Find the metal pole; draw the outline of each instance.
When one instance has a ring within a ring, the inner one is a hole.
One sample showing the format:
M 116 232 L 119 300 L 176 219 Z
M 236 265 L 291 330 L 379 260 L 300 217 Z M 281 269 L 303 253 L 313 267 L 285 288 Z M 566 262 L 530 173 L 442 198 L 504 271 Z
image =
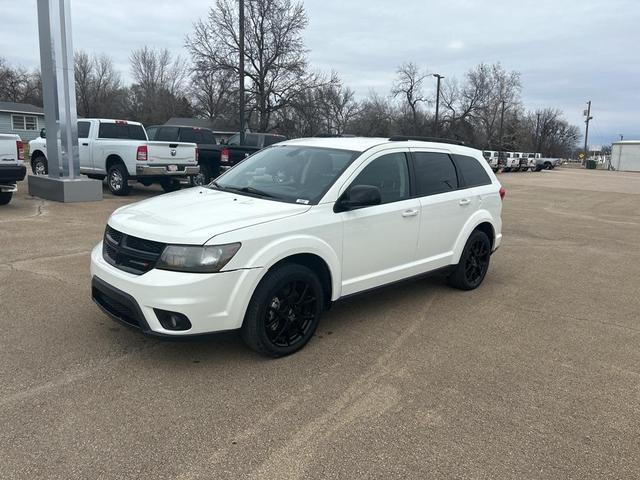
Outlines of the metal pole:
M 588 107 L 586 115 L 586 121 L 585 119 L 586 127 L 585 132 L 584 153 L 584 158 L 582 163 L 585 164 L 588 158 L 588 139 L 589 123 L 592 118 L 590 115 L 591 105 L 591 101 L 587 102 Z
M 505 113 L 505 103 L 506 102 L 502 101 L 500 122 L 499 137 L 500 150 L 498 156 L 499 160 L 504 158 L 503 135 L 504 115 Z
M 536 154 L 540 149 L 540 143 L 539 130 L 540 118 L 541 114 L 539 113 L 537 113 L 536 132 L 536 144 L 535 148 L 536 150 Z
M 445 78 L 445 77 L 439 74 L 433 74 L 433 76 L 437 78 L 437 86 L 436 107 L 435 111 L 434 130 L 434 137 L 438 137 L 439 126 L 438 122 L 439 118 L 439 107 L 440 87 L 441 79 Z
M 240 133 L 240 144 L 244 144 L 245 134 L 245 21 L 244 0 L 239 0 L 239 85 Z

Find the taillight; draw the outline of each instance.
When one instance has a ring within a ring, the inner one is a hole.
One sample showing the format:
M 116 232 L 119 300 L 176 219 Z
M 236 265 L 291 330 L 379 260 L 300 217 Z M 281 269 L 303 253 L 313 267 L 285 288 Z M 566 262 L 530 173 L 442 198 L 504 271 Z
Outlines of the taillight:
M 148 150 L 146 145 L 142 145 L 137 147 L 136 158 L 137 161 L 147 161 L 148 159 Z
M 229 151 L 227 148 L 224 148 L 221 152 L 220 159 L 221 163 L 228 163 L 230 158 Z
M 17 155 L 17 159 L 20 160 L 24 160 L 24 145 L 22 141 L 16 141 Z
M 506 194 L 506 192 L 505 188 L 501 186 L 499 193 L 501 200 L 503 200 Z
M 195 152 L 196 161 L 199 161 L 199 157 L 200 153 L 199 152 L 199 148 L 197 148 L 196 147 Z

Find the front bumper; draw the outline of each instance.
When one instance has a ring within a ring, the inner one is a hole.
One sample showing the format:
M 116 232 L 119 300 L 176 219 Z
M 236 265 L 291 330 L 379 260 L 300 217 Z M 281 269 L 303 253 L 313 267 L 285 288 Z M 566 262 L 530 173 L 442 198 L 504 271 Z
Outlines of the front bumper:
M 177 165 L 177 170 L 171 171 L 168 169 L 169 165 L 152 166 L 148 165 L 136 165 L 136 176 L 141 177 L 151 177 L 174 176 L 192 176 L 197 175 L 200 171 L 200 165 L 191 165 L 187 166 L 181 165 Z
M 14 183 L 18 181 L 22 181 L 26 175 L 26 166 L 23 164 L 16 165 L 0 165 L 0 184 L 4 185 Z
M 173 272 L 155 269 L 141 275 L 135 275 L 120 270 L 107 263 L 102 256 L 102 242 L 93 249 L 91 256 L 92 298 L 105 312 L 123 322 L 140 329 L 146 333 L 158 336 L 182 337 L 237 329 L 241 327 L 246 309 L 254 290 L 262 276 L 263 269 L 257 268 L 207 274 Z M 192 324 L 189 330 L 168 330 L 162 327 L 154 309 L 176 312 L 185 315 Z

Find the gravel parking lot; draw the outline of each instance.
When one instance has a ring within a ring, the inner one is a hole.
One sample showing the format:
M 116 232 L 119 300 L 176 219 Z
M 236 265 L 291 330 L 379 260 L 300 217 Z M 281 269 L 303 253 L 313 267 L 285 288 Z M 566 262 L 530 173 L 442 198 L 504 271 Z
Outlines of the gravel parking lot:
M 160 193 L 156 188 L 136 188 L 131 197 L 117 198 L 106 193 L 103 203 L 59 204 L 28 197 L 24 182 L 14 200 L 0 211 L 0 478 L 167 478 L 190 479 L 236 478 L 277 479 L 320 478 L 640 478 L 640 174 L 560 169 L 536 173 L 510 173 L 499 176 L 508 191 L 504 206 L 504 239 L 481 289 L 465 293 L 448 288 L 438 276 L 410 282 L 338 303 L 325 317 L 313 341 L 297 355 L 272 361 L 251 353 L 234 333 L 191 342 L 166 342 L 141 336 L 105 317 L 89 298 L 89 250 L 99 241 L 109 214 L 118 206 Z

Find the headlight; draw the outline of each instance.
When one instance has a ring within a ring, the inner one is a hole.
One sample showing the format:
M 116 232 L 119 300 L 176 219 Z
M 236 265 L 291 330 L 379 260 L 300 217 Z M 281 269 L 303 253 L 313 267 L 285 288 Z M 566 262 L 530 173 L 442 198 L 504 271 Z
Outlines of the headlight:
M 241 243 L 235 243 L 231 244 L 210 246 L 196 246 L 168 245 L 164 250 L 156 265 L 158 269 L 186 272 L 207 273 L 212 273 L 217 272 L 225 266 L 239 250 Z

